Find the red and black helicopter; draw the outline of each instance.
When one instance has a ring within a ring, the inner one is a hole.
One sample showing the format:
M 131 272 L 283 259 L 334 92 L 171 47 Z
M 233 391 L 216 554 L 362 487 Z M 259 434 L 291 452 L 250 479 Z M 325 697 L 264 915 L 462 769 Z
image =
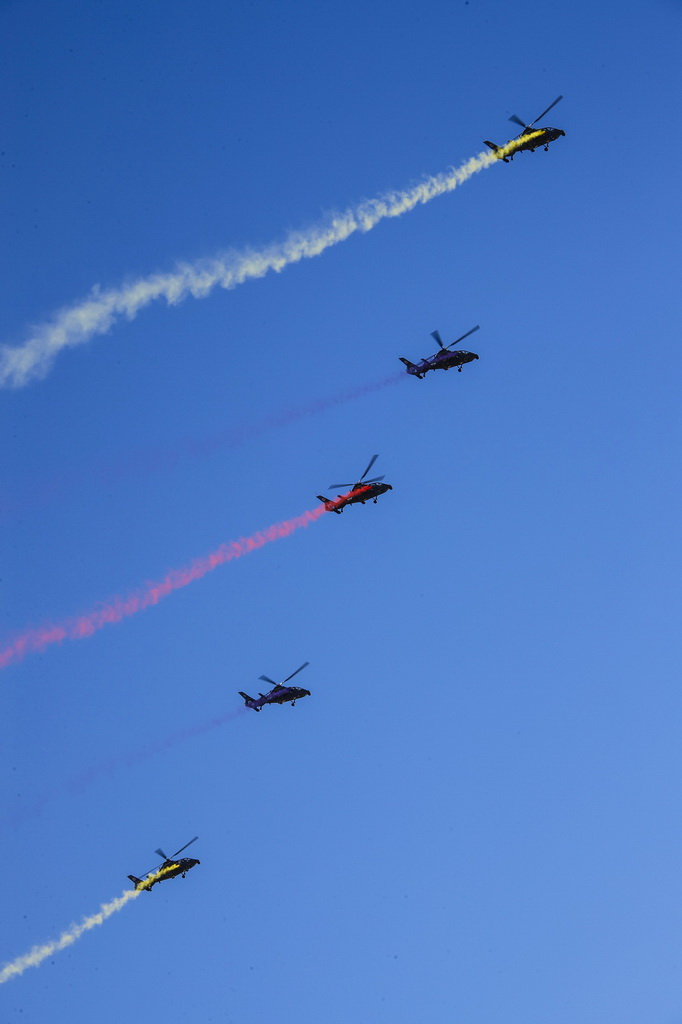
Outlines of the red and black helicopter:
M 447 370 L 455 365 L 460 372 L 464 364 L 479 358 L 477 354 L 464 350 L 450 351 L 454 346 L 479 329 L 481 325 L 477 325 L 448 346 L 444 346 L 438 330 L 433 331 L 432 336 L 441 347 L 435 355 L 422 359 L 420 363 L 415 364 L 403 357 L 398 357 L 407 366 L 407 373 L 422 379 L 427 371 L 439 369 Z
M 274 685 L 273 689 L 266 694 L 260 693 L 258 698 L 252 698 L 246 693 L 239 691 L 240 696 L 244 698 L 246 706 L 258 712 L 265 704 L 281 704 L 290 702 L 293 707 L 297 699 L 310 695 L 310 691 L 299 687 L 284 685 L 292 678 L 310 664 L 306 662 L 280 684 L 263 675 L 258 678 Z
M 160 848 L 155 850 L 155 853 L 163 858 L 163 863 L 151 871 L 146 873 L 146 877 L 142 879 L 132 875 L 127 876 L 133 882 L 136 890 L 145 890 L 150 892 L 153 886 L 159 882 L 175 877 L 181 873 L 184 879 L 187 871 L 200 863 L 199 859 L 185 858 L 176 861 L 177 856 L 196 840 L 199 836 L 195 837 L 178 850 L 170 859 Z
M 338 495 L 337 499 L 330 499 L 318 494 L 317 499 L 324 503 L 326 511 L 331 511 L 340 514 L 345 507 L 354 503 L 360 503 L 364 505 L 366 501 L 372 500 L 376 503 L 378 496 L 392 489 L 391 485 L 381 483 L 384 479 L 384 475 L 366 480 L 365 477 L 378 457 L 376 453 L 371 459 L 366 469 L 360 478 L 355 484 L 329 485 L 329 489 L 344 488 L 349 487 L 350 489 L 347 493 Z
M 533 151 L 541 146 L 548 152 L 549 143 L 565 135 L 565 131 L 557 128 L 547 127 L 535 129 L 534 125 L 552 109 L 564 96 L 560 95 L 534 121 L 526 125 L 517 115 L 513 115 L 508 119 L 523 128 L 522 132 L 514 139 L 507 142 L 505 146 L 500 147 L 486 139 L 484 144 L 491 149 L 505 162 L 512 160 L 515 153 L 524 150 Z

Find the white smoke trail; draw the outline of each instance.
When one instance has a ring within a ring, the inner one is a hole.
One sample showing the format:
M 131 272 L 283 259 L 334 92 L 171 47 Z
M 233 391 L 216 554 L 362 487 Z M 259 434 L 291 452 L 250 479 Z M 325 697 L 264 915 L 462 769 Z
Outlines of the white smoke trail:
M 247 280 L 262 277 L 270 270 L 279 272 L 289 265 L 318 255 L 357 232 L 366 233 L 384 219 L 398 217 L 463 184 L 474 174 L 497 162 L 500 157 L 517 148 L 512 143 L 496 152 L 483 152 L 458 167 L 426 179 L 411 189 L 392 192 L 364 202 L 338 215 L 332 215 L 328 223 L 290 234 L 284 242 L 272 244 L 259 251 L 232 251 L 222 256 L 192 264 L 180 264 L 174 272 L 154 274 L 118 288 L 103 291 L 97 285 L 87 299 L 57 312 L 51 320 L 37 327 L 30 338 L 18 346 L 0 346 L 0 387 L 20 387 L 47 374 L 57 354 L 64 348 L 85 343 L 94 335 L 105 333 L 121 317 L 134 318 L 140 310 L 156 299 L 164 298 L 170 306 L 189 296 L 204 298 L 217 286 L 229 290 Z
M 74 924 L 57 939 L 40 946 L 33 947 L 29 953 L 20 956 L 0 969 L 0 984 L 5 983 L 13 977 L 21 975 L 27 968 L 39 966 L 45 959 L 75 943 L 84 933 L 95 927 L 103 924 L 106 919 L 123 908 L 129 902 L 137 898 L 143 890 L 129 889 L 121 896 L 108 903 L 101 905 L 99 912 L 86 918 L 79 924 Z

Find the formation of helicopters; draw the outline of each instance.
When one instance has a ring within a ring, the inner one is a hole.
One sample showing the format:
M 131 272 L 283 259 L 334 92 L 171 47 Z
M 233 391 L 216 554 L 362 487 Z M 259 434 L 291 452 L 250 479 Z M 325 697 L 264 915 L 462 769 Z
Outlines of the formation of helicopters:
M 531 124 L 526 124 L 515 114 L 508 119 L 522 127 L 522 132 L 514 139 L 508 141 L 502 148 L 489 140 L 484 140 L 484 144 L 494 151 L 503 162 L 510 162 L 516 152 L 526 150 L 531 152 L 542 146 L 548 152 L 549 144 L 565 134 L 562 129 L 547 127 L 535 129 L 534 125 L 552 109 L 564 97 L 560 94 Z M 507 147 L 512 147 L 510 152 Z
M 547 127 L 535 130 L 534 125 L 552 109 L 564 96 L 560 95 L 531 124 L 525 124 L 516 114 L 508 118 L 522 128 L 522 132 L 503 147 L 485 139 L 485 144 L 497 154 L 498 158 L 508 163 L 516 152 L 527 150 L 532 152 L 541 146 L 548 152 L 549 144 L 565 134 L 562 129 Z M 422 380 L 429 370 L 457 368 L 461 372 L 463 365 L 479 358 L 477 354 L 461 349 L 453 352 L 454 347 L 479 329 L 478 324 L 446 347 L 437 329 L 431 335 L 440 346 L 439 351 L 415 364 L 403 357 L 399 357 L 406 367 L 407 373 Z M 392 489 L 391 485 L 383 483 L 384 475 L 365 479 L 378 457 L 375 453 L 360 478 L 355 484 L 329 485 L 329 489 L 350 488 L 347 492 L 332 499 L 317 495 L 327 511 L 340 514 L 346 506 L 371 500 L 375 503 L 380 495 Z M 184 878 L 187 871 L 201 862 L 197 859 L 176 857 L 199 838 L 196 836 L 169 858 L 160 848 L 155 851 L 164 861 L 143 878 L 128 875 L 136 890 L 151 891 L 155 884 L 180 875 Z M 310 664 L 306 661 L 280 684 L 263 675 L 258 678 L 272 685 L 271 690 L 254 698 L 242 691 L 238 691 L 246 706 L 259 713 L 265 705 L 290 703 L 293 708 L 297 700 L 310 695 L 309 689 L 285 685 Z

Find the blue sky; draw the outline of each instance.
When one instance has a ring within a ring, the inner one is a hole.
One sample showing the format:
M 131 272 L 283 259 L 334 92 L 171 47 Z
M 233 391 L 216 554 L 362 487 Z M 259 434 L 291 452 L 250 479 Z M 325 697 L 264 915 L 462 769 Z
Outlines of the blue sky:
M 0 157 L 5 293 L 1 342 L 17 346 L 56 312 L 90 293 L 233 249 L 259 248 L 385 190 L 407 188 L 511 136 L 510 114 L 530 119 L 562 93 L 547 121 L 567 131 L 552 147 L 485 170 L 457 191 L 279 274 L 169 308 L 161 302 L 58 357 L 45 379 L 0 394 L 1 641 L 28 627 L 86 612 L 234 539 L 311 508 L 330 480 L 354 480 L 375 451 L 392 492 L 224 567 L 127 621 L 2 670 L 4 872 L 2 963 L 51 938 L 125 889 L 128 875 L 153 867 L 157 845 L 171 852 L 197 833 L 195 871 L 157 887 L 50 961 L 2 987 L 2 1022 L 237 1021 L 411 1022 L 415 1019 L 510 1024 L 682 1021 L 679 622 L 679 110 L 679 3 L 578 3 L 555 10 L 535 2 L 389 4 L 45 3 L 0 3 L 3 92 L 8 101 Z M 480 323 L 465 371 L 406 380 L 311 416 L 297 412 L 400 370 L 399 358 L 429 355 L 435 327 L 449 340 Z M 282 679 L 306 659 L 309 697 L 295 706 L 231 715 L 263 674 Z M 158 751 L 170 738 L 222 716 L 230 720 Z M 290 411 L 291 423 L 261 430 L 269 418 Z

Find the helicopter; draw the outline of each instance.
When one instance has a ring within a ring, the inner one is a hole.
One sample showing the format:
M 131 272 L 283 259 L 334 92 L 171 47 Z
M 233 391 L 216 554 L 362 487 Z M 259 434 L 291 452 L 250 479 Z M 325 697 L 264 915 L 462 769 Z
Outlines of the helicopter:
M 557 128 L 547 127 L 536 129 L 532 126 L 553 108 L 564 96 L 560 95 L 534 121 L 527 125 L 516 115 L 512 115 L 509 120 L 522 127 L 522 132 L 514 139 L 507 142 L 505 146 L 499 147 L 486 139 L 484 144 L 494 151 L 499 158 L 506 162 L 512 160 L 515 153 L 519 151 L 526 150 L 533 152 L 538 147 L 543 146 L 548 152 L 549 143 L 565 135 L 564 131 Z M 508 147 L 512 147 L 510 152 Z
M 438 353 L 422 360 L 417 365 L 402 357 L 398 357 L 407 366 L 407 373 L 422 379 L 427 371 L 438 369 L 447 370 L 455 365 L 460 373 L 464 364 L 479 358 L 477 354 L 464 350 L 448 351 L 454 346 L 479 329 L 480 325 L 477 325 L 448 346 L 444 346 L 438 330 L 434 331 L 430 334 L 441 347 Z
M 243 698 L 246 706 L 258 712 L 267 704 L 281 704 L 290 702 L 293 708 L 297 699 L 310 695 L 310 691 L 299 687 L 284 685 L 311 663 L 306 662 L 280 684 L 275 683 L 268 677 L 261 675 L 259 679 L 272 684 L 274 688 L 266 694 L 260 693 L 258 698 L 252 698 L 242 691 L 238 691 Z
M 329 485 L 330 489 L 350 487 L 350 491 L 345 494 L 339 494 L 337 499 L 330 499 L 318 494 L 317 499 L 324 503 L 326 511 L 331 511 L 340 514 L 346 506 L 358 502 L 362 504 L 371 499 L 376 503 L 378 496 L 392 489 L 391 485 L 380 483 L 384 479 L 384 475 L 366 480 L 364 479 L 378 457 L 376 453 L 371 459 L 366 469 L 358 481 L 352 486 L 348 484 L 340 485 Z
M 160 848 L 156 849 L 155 853 L 163 858 L 163 863 L 152 871 L 145 873 L 147 877 L 141 879 L 131 875 L 126 876 L 133 882 L 136 890 L 144 890 L 151 892 L 153 885 L 181 874 L 184 879 L 187 871 L 200 863 L 199 859 L 185 858 L 176 861 L 177 856 L 196 840 L 199 836 L 195 837 L 187 843 L 169 858 Z

